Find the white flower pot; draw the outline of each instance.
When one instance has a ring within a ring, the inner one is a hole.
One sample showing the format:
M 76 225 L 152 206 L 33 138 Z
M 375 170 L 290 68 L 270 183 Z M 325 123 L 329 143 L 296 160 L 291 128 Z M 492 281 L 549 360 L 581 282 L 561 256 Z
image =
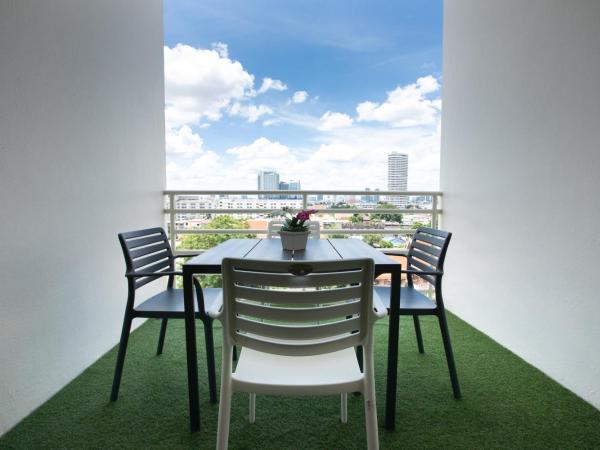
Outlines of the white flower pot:
M 284 250 L 303 250 L 306 248 L 308 237 L 310 231 L 301 232 L 279 231 L 281 239 L 282 246 Z

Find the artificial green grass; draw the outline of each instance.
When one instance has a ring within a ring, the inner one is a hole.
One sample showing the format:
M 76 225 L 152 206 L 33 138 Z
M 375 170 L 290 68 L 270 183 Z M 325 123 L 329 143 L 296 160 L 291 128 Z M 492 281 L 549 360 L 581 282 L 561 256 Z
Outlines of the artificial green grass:
M 462 321 L 450 315 L 449 321 L 463 397 L 461 401 L 454 401 L 436 320 L 431 317 L 422 318 L 426 354 L 417 354 L 412 319 L 402 317 L 396 430 L 390 433 L 383 428 L 387 346 L 387 319 L 376 324 L 376 367 L 380 447 L 384 449 L 405 448 L 600 448 L 600 412 L 551 380 L 543 374 Z M 201 431 L 193 434 L 189 429 L 183 321 L 172 320 L 169 327 L 163 356 L 154 356 L 160 322 L 150 320 L 131 335 L 119 400 L 115 403 L 108 402 L 117 348 L 110 351 L 51 399 L 0 439 L 2 449 L 215 448 L 218 406 L 208 402 L 203 335 L 198 321 L 198 342 L 201 384 Z M 348 402 L 349 421 L 346 425 L 339 422 L 339 397 L 257 397 L 257 423 L 247 423 L 248 395 L 235 394 L 233 403 L 230 432 L 230 449 L 364 449 L 366 444 L 362 397 L 351 395 Z M 215 342 L 218 361 L 220 357 L 220 328 Z

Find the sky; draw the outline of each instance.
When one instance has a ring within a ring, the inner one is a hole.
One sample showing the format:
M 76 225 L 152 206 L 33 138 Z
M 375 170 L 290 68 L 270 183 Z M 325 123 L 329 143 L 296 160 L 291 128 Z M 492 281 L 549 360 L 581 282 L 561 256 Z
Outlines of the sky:
M 168 189 L 257 189 L 257 172 L 262 169 L 277 170 L 283 180 L 300 180 L 304 189 L 387 189 L 387 155 L 393 151 L 409 154 L 409 190 L 438 189 L 441 105 L 442 0 L 337 1 L 166 0 L 164 4 L 165 108 Z

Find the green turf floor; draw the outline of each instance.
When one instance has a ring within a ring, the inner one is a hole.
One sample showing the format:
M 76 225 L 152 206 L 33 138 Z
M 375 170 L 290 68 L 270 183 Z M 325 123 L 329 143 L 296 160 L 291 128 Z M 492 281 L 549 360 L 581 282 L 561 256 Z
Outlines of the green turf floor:
M 459 402 L 453 399 L 436 321 L 432 318 L 422 318 L 426 354 L 417 353 L 411 318 L 402 318 L 396 432 L 387 432 L 380 426 L 380 448 L 457 448 L 466 449 L 495 448 L 600 448 L 600 412 L 462 321 L 452 316 L 449 320 L 463 396 Z M 114 348 L 0 440 L 0 449 L 18 449 L 199 448 L 215 448 L 218 406 L 208 403 L 203 335 L 199 333 L 199 347 L 202 431 L 192 434 L 189 430 L 184 342 L 182 320 L 169 323 L 164 355 L 158 357 L 154 355 L 160 322 L 151 319 L 131 335 L 119 400 L 112 404 L 108 402 L 116 353 Z M 230 434 L 230 449 L 362 449 L 366 446 L 362 397 L 349 396 L 349 424 L 339 423 L 339 397 L 257 397 L 257 423 L 247 423 L 247 395 L 235 394 L 233 404 Z M 387 320 L 376 325 L 376 366 L 379 421 L 383 422 L 385 385 Z M 220 328 L 216 344 L 217 355 L 220 360 Z

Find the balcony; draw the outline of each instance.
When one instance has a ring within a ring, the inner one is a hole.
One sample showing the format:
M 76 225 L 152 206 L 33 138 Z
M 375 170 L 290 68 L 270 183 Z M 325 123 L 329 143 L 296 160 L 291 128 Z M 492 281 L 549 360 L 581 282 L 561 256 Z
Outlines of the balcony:
M 431 204 L 418 208 L 368 208 L 357 199 L 374 191 L 291 191 L 293 207 L 317 206 L 325 237 L 339 235 L 365 240 L 397 236 L 407 241 L 415 221 L 430 220 L 432 226 L 453 231 L 444 277 L 446 303 L 464 399 L 453 400 L 435 321 L 423 319 L 425 354 L 417 353 L 412 321 L 401 320 L 396 431 L 380 431 L 381 448 L 600 448 L 600 339 L 597 273 L 600 213 L 594 202 L 599 195 L 600 96 L 596 74 L 600 72 L 600 5 L 589 1 L 472 2 L 447 0 L 444 7 L 443 113 L 440 192 L 405 192 L 405 196 L 431 195 Z M 218 408 L 209 402 L 206 378 L 200 377 L 202 432 L 189 432 L 183 324 L 171 324 L 163 356 L 156 358 L 154 348 L 159 324 L 152 320 L 135 322 L 119 402 L 109 403 L 110 388 L 127 290 L 117 232 L 165 224 L 176 252 L 186 253 L 186 236 L 264 235 L 270 199 L 254 208 L 218 201 L 218 196 L 257 198 L 282 192 L 183 190 L 166 190 L 164 122 L 163 7 L 161 0 L 84 2 L 26 0 L 0 3 L 0 228 L 0 448 L 213 448 Z M 339 424 L 336 398 L 258 398 L 256 425 L 247 425 L 247 400 L 240 395 L 233 404 L 231 448 L 363 448 L 363 412 L 359 397 L 349 398 L 349 424 Z M 376 363 L 379 418 L 383 415 L 387 336 L 385 319 L 376 326 Z M 219 229 L 208 227 L 208 221 L 223 214 L 246 221 L 247 228 Z M 320 195 L 345 198 L 351 209 L 318 203 Z M 402 214 L 403 221 L 373 221 L 379 214 Z

